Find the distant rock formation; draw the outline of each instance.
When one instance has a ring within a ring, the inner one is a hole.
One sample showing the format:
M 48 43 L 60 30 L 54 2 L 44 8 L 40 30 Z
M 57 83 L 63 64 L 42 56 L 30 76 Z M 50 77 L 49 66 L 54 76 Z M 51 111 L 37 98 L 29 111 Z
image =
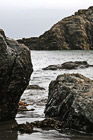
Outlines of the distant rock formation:
M 7 121 L 11 119 L 14 119 L 17 112 L 18 107 L 18 103 L 21 96 L 23 92 L 27 86 L 30 78 L 30 76 L 33 70 L 31 61 L 30 56 L 30 51 L 26 46 L 19 44 L 18 43 L 18 42 L 12 39 L 6 38 L 6 37 L 3 30 L 0 30 L 0 122 L 3 121 Z
M 89 65 L 86 61 L 76 61 L 72 62 L 74 61 L 68 61 L 70 62 L 66 62 L 62 64 L 54 65 L 49 65 L 48 67 L 41 69 L 44 70 L 51 70 L 64 69 L 68 69 L 68 70 L 80 68 L 84 68 L 93 67 L 93 65 Z
M 49 90 L 48 99 L 45 110 L 45 115 L 49 117 L 54 117 L 58 118 L 62 123 L 63 121 L 64 126 L 66 126 L 69 128 L 75 129 L 80 131 L 84 131 L 89 133 L 93 133 L 93 80 L 91 80 L 88 78 L 80 74 L 62 74 L 64 75 L 59 75 L 56 80 L 51 82 L 49 86 Z
M 24 38 L 17 41 L 20 43 L 22 43 L 29 47 L 32 50 L 93 50 L 93 6 L 91 7 L 90 7 L 86 10 L 80 10 L 73 15 L 69 17 L 67 17 L 60 21 L 56 24 L 48 31 L 44 33 L 44 34 L 39 37 L 28 38 Z

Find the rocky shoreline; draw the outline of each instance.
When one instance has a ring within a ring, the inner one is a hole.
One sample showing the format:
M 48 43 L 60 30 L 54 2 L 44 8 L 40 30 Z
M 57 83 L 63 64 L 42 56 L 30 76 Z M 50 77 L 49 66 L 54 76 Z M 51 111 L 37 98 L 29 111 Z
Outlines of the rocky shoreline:
M 37 50 L 60 50 L 67 49 L 67 50 L 71 49 L 79 50 L 77 49 L 84 50 L 93 50 L 93 37 L 92 39 L 93 34 L 92 30 L 93 22 L 92 24 L 93 18 L 93 7 L 91 7 L 86 10 L 80 10 L 72 16 L 64 19 L 57 24 L 53 26 L 50 30 L 43 35 L 38 38 L 34 38 L 18 40 L 18 42 L 5 36 L 4 30 L 0 30 L 0 100 L 1 98 L 0 105 L 0 122 L 14 120 L 17 113 L 17 111 L 34 111 L 34 108 L 30 109 L 26 108 L 29 104 L 20 100 L 20 98 L 23 93 L 25 89 L 33 91 L 34 90 L 41 91 L 39 92 L 46 90 L 42 86 L 36 85 L 28 85 L 29 83 L 30 77 L 33 71 L 33 66 L 31 61 L 30 52 L 29 48 Z M 82 132 L 89 134 L 93 134 L 93 80 L 90 79 L 78 73 L 64 74 L 57 76 L 57 78 L 49 84 L 49 88 L 48 99 L 45 108 L 45 119 L 42 121 L 35 121 L 30 123 L 22 124 L 18 124 L 14 125 L 11 129 L 15 131 L 19 131 L 22 133 L 30 133 L 39 132 L 36 130 L 33 128 L 40 128 L 49 130 L 54 129 L 60 132 L 62 132 L 69 128 L 69 130 L 73 129 L 77 131 Z M 41 70 L 51 70 L 66 69 L 68 70 L 93 67 L 93 65 L 88 64 L 87 61 L 71 61 L 56 65 L 49 65 Z M 44 100 L 41 101 L 44 102 Z
M 45 119 L 41 121 L 36 121 L 29 123 L 30 122 L 26 122 L 26 124 L 17 124 L 11 128 L 15 131 L 18 131 L 22 133 L 34 133 L 39 132 L 38 128 L 42 129 L 43 130 L 55 130 L 62 133 L 65 132 L 74 130 L 75 131 L 79 133 L 83 133 L 88 135 L 92 135 L 93 133 L 93 108 L 92 110 L 93 102 L 93 80 L 91 80 L 88 78 L 82 75 L 77 73 L 78 74 L 67 74 L 59 75 L 56 79 L 56 80 L 51 82 L 49 86 L 49 91 L 48 98 L 45 110 Z
M 54 82 L 52 80 L 49 86 L 49 91 L 47 103 L 45 109 L 45 119 L 42 121 L 37 121 L 29 123 L 23 124 L 16 124 L 16 126 L 14 126 L 14 129 L 23 133 L 31 133 L 36 132 L 33 128 L 54 129 L 61 132 L 62 132 L 68 129 L 70 130 L 73 129 L 80 132 L 81 131 L 88 134 L 93 133 L 93 120 L 92 116 L 93 109 L 92 111 L 93 98 L 92 100 L 93 92 L 93 81 L 86 77 L 82 75 L 77 73 L 78 74 L 67 74 L 59 75 Z M 36 109 L 28 109 L 27 107 L 29 104 L 23 101 L 19 101 L 22 94 L 25 89 L 28 90 L 34 90 L 41 91 L 45 90 L 44 88 L 37 85 L 31 85 L 27 86 L 29 81 L 30 76 L 31 72 L 32 74 L 33 68 L 30 57 L 30 52 L 28 48 L 23 45 L 19 44 L 18 43 L 18 42 L 12 39 L 6 37 L 3 31 L 1 31 L 0 41 L 1 45 L 1 49 L 2 55 L 0 55 L 0 66 L 1 64 L 0 70 L 1 74 L 0 79 L 1 89 L 0 95 L 2 99 L 1 103 L 0 101 L 1 106 L 0 104 L 1 109 L 0 110 L 2 115 L 0 115 L 0 121 L 7 121 L 15 118 L 17 111 L 33 111 Z M 46 70 L 68 69 L 68 70 L 84 68 L 93 67 L 93 65 L 88 64 L 86 61 L 70 61 L 59 65 L 50 65 L 42 70 Z M 3 77 L 7 77 L 6 81 L 2 81 L 6 79 Z M 3 72 L 4 69 L 4 74 Z

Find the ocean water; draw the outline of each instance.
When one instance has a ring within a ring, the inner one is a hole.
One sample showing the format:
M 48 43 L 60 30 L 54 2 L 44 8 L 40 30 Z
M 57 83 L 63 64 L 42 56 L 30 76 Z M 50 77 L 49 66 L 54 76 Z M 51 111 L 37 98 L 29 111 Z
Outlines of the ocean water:
M 29 85 L 38 85 L 41 87 L 45 88 L 45 90 L 25 90 L 23 95 L 22 95 L 21 99 L 24 99 L 24 102 L 28 103 L 30 105 L 26 108 L 31 109 L 36 109 L 33 111 L 22 111 L 17 113 L 16 119 L 17 123 L 33 122 L 34 121 L 39 120 L 43 120 L 44 118 L 44 113 L 45 105 L 47 101 L 48 93 L 48 87 L 51 80 L 55 80 L 56 78 L 59 74 L 70 73 L 80 73 L 90 78 L 91 79 L 93 79 L 93 67 L 86 68 L 84 69 L 68 70 L 54 70 L 56 71 L 48 70 L 42 70 L 42 68 L 46 67 L 49 65 L 57 64 L 61 64 L 65 62 L 72 61 L 86 61 L 90 64 L 93 65 L 93 51 L 76 51 L 73 50 L 69 51 L 31 51 L 31 57 L 33 65 L 34 72 L 33 73 L 31 76 L 30 80 Z M 6 133 L 7 137 L 7 139 L 6 140 L 93 140 L 93 136 L 89 136 L 81 135 L 74 133 L 64 133 L 62 134 L 54 130 L 48 131 L 42 130 L 40 129 L 38 133 L 34 133 L 29 135 L 27 134 L 21 134 L 19 133 L 13 134 L 9 132 Z M 1 129 L 0 136 L 3 139 L 1 140 L 5 140 L 6 137 L 2 133 L 5 131 Z M 13 136 L 14 134 L 14 138 Z

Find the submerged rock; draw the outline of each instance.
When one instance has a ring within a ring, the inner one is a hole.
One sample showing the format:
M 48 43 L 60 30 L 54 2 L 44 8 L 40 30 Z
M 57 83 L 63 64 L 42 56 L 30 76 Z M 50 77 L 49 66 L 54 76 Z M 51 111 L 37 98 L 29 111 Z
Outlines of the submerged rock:
M 80 131 L 84 131 L 89 133 L 93 133 L 93 81 L 86 77 L 80 74 L 62 74 L 64 75 L 59 75 L 56 80 L 51 82 L 49 86 L 49 90 L 48 99 L 45 110 L 45 116 L 51 117 L 55 117 L 59 119 L 60 119 L 60 121 L 65 123 L 68 127 L 69 128 L 75 129 Z
M 67 17 L 63 19 L 53 26 L 50 30 L 45 32 L 44 34 L 39 37 L 27 38 L 19 39 L 18 42 L 21 43 L 25 44 L 27 46 L 32 50 L 32 49 L 35 50 L 93 50 L 93 6 L 85 10 L 80 10 L 73 15 L 69 17 Z
M 33 90 L 45 90 L 45 88 L 41 87 L 38 85 L 28 85 L 26 89 L 28 90 L 32 89 Z
M 70 62 L 66 62 L 62 64 L 54 65 L 49 65 L 48 67 L 41 69 L 44 70 L 51 70 L 64 69 L 70 69 L 83 68 L 93 67 L 93 65 L 89 65 L 86 61 L 74 61 L 76 62 L 68 61 Z
M 33 70 L 30 55 L 30 51 L 26 46 L 19 44 L 18 43 L 18 42 L 12 39 L 6 38 L 4 31 L 0 31 L 0 122 L 2 121 L 6 121 L 12 119 L 14 119 L 17 112 L 18 107 L 18 103 L 21 96 L 23 92 L 27 86 L 30 78 L 30 76 Z

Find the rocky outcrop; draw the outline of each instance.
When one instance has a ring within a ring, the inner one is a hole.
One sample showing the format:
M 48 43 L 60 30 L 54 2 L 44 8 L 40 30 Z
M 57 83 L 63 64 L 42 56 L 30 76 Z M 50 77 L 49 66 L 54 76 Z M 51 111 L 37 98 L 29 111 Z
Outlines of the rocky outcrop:
M 64 69 L 70 69 L 68 70 L 72 69 L 83 68 L 93 67 L 93 65 L 89 65 L 86 61 L 78 61 L 72 62 L 74 61 L 68 61 L 70 62 L 66 62 L 62 64 L 54 65 L 49 65 L 48 67 L 41 69 L 44 70 L 51 70 Z
M 6 38 L 6 37 L 3 30 L 0 30 L 0 122 L 2 121 L 6 121 L 12 119 L 14 119 L 17 112 L 18 106 L 18 104 L 20 97 L 27 86 L 30 78 L 30 76 L 33 70 L 32 67 L 32 65 L 30 57 L 30 53 L 29 49 L 25 46 L 20 44 L 18 44 L 18 42 L 12 39 Z
M 67 17 L 60 21 L 56 24 L 48 31 L 46 32 L 42 35 L 40 37 L 28 38 L 27 39 L 25 38 L 18 40 L 19 43 L 22 43 L 29 47 L 32 50 L 66 50 L 93 50 L 93 7 L 89 7 L 88 9 L 84 10 L 80 10 L 73 15 L 69 17 Z
M 48 99 L 45 110 L 45 115 L 49 117 L 54 117 L 58 118 L 61 122 L 63 122 L 65 126 L 68 126 L 68 128 L 77 129 L 75 130 L 84 131 L 90 133 L 92 132 L 93 134 L 93 81 L 80 74 L 65 74 L 63 75 L 59 75 L 56 80 L 51 82 L 49 86 L 49 90 Z

